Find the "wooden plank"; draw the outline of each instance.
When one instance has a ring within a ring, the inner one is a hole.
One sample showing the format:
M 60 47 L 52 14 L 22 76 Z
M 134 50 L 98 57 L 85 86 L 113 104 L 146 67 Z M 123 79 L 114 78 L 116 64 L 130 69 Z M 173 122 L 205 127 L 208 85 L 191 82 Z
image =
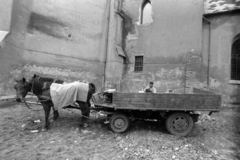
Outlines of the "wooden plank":
M 116 104 L 116 108 L 146 108 L 144 109 L 151 108 L 155 108 L 157 109 L 162 108 L 177 109 L 175 108 L 193 110 L 198 110 L 219 109 L 221 105 L 221 97 L 220 95 L 208 94 L 153 94 L 133 93 L 114 93 L 113 96 L 113 104 Z
M 143 94 L 135 95 L 135 92 L 134 95 L 126 94 L 125 95 L 117 93 L 119 94 L 113 94 L 113 100 L 121 100 L 134 98 L 132 99 L 137 100 L 158 100 L 159 98 L 162 99 L 202 99 L 200 98 L 209 99 L 219 99 L 221 98 L 220 95 L 213 95 L 207 94 L 209 95 L 197 94 L 165 94 Z
M 38 102 L 26 101 L 27 104 L 33 104 L 38 105 L 42 105 L 42 104 Z M 23 103 L 25 102 L 20 102 Z
M 93 104 L 97 107 L 102 107 L 113 108 L 117 106 L 115 104 L 103 103 L 95 103 Z
M 0 101 L 4 100 L 15 99 L 16 96 L 15 95 L 12 95 L 8 96 L 2 96 L 0 97 Z
M 2 96 L 0 97 L 0 101 L 5 100 L 11 100 L 16 98 L 16 95 L 11 95 L 7 96 Z M 34 95 L 30 94 L 29 96 L 28 94 L 25 98 L 27 99 L 28 98 L 36 98 L 34 99 L 38 98 Z
M 159 95 L 161 94 L 156 95 L 142 94 L 141 96 L 139 95 L 132 96 L 128 94 L 124 96 L 120 95 L 113 96 L 113 103 L 120 101 L 120 102 L 124 101 L 128 101 L 129 103 L 134 102 L 141 102 L 158 103 L 165 103 L 183 101 L 187 101 L 192 103 L 198 101 L 202 101 L 214 103 L 219 101 L 220 99 L 221 101 L 221 97 L 217 95 L 201 95 L 203 94 L 197 95 L 179 95 L 175 94 L 169 95 Z
M 174 109 L 181 110 L 179 109 L 184 110 L 209 110 L 211 109 L 216 110 L 214 109 L 219 110 L 220 108 L 221 107 L 211 106 L 196 106 L 192 107 L 192 105 L 184 106 L 185 107 L 180 106 L 182 107 L 171 105 L 160 105 L 144 104 L 136 104 L 123 103 L 119 104 L 116 104 L 116 108 L 121 108 L 130 109 L 134 108 L 145 109 L 151 108 L 154 109 L 158 109 L 156 110 L 164 108 L 168 110 L 176 110 Z
M 208 91 L 196 88 L 193 88 L 193 93 L 197 93 L 206 94 L 215 94 L 212 92 Z
M 188 96 L 190 97 L 183 97 L 175 96 L 163 97 L 159 96 L 156 98 L 136 98 L 113 98 L 113 103 L 119 103 L 124 102 L 133 103 L 137 102 L 138 103 L 166 103 L 179 104 L 183 104 L 190 103 L 194 105 L 195 104 L 207 104 L 209 105 L 217 103 L 218 105 L 220 101 L 221 101 L 219 97 L 200 97 L 193 96 L 195 97 Z
M 212 108 L 214 109 L 210 108 L 197 109 L 179 108 L 149 108 L 151 107 L 146 108 L 142 108 L 134 106 L 129 105 L 131 106 L 127 107 L 128 108 L 117 107 L 113 108 L 116 110 L 140 110 L 145 111 L 149 110 L 156 111 L 220 111 L 220 109 Z

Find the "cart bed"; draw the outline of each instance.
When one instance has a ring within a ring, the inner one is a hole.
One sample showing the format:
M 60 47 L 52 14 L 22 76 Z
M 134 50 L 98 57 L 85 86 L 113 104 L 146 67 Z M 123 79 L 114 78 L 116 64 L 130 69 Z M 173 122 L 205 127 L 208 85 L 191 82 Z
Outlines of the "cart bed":
M 165 93 L 167 94 L 138 93 L 113 93 L 113 96 L 112 103 L 96 103 L 95 106 L 100 107 L 104 107 L 118 109 L 142 110 L 172 110 L 197 111 L 218 111 L 220 110 L 221 102 L 221 96 L 216 94 L 173 94 Z

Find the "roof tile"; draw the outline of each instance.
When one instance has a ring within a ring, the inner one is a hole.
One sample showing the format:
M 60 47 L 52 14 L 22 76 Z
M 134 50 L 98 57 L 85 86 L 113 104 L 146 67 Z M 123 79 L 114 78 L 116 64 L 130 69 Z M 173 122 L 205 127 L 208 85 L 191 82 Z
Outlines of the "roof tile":
M 240 0 L 205 0 L 204 5 L 204 14 L 208 14 L 224 12 L 240 9 Z

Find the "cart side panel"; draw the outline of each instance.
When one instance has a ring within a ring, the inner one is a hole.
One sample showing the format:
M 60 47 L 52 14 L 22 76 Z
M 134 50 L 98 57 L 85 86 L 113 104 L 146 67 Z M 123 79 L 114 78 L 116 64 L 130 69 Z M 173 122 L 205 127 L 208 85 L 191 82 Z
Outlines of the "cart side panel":
M 210 94 L 162 94 L 142 93 L 114 93 L 113 96 L 113 102 L 116 106 L 116 108 L 137 109 L 154 109 L 159 110 L 163 109 L 170 110 L 209 110 L 213 111 L 215 110 L 219 110 L 219 109 L 221 105 L 221 97 L 220 95 Z

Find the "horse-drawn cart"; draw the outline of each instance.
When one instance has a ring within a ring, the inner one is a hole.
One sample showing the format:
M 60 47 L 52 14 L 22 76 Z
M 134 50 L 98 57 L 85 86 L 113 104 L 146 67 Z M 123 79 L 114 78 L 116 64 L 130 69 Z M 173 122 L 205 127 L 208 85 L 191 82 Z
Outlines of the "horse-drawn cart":
M 209 113 L 220 111 L 221 101 L 221 96 L 212 93 L 198 94 L 181 94 L 167 93 L 163 94 L 143 93 L 116 93 L 104 92 L 99 94 L 95 94 L 93 97 L 94 105 L 96 107 L 91 107 L 91 110 L 104 111 L 109 119 L 110 128 L 115 132 L 124 132 L 130 127 L 130 120 L 139 119 L 147 119 L 160 120 L 165 122 L 167 130 L 172 134 L 181 136 L 185 136 L 190 133 L 194 125 L 198 120 L 199 114 L 195 111 L 209 111 Z M 44 130 L 48 130 L 49 124 L 48 119 L 51 107 L 53 107 L 54 113 L 54 120 L 59 116 L 57 110 L 54 109 L 54 105 L 58 107 L 80 109 L 82 113 L 82 120 L 84 121 L 89 115 L 90 100 L 96 89 L 94 83 L 75 82 L 64 85 L 62 80 L 52 86 L 53 82 L 57 82 L 53 78 L 43 77 L 35 75 L 28 81 L 24 78 L 18 81 L 14 87 L 16 90 L 16 100 L 20 102 L 22 100 L 25 102 L 24 98 L 29 91 L 36 95 L 43 106 L 45 113 L 45 123 Z M 69 105 L 74 102 L 78 102 L 78 106 L 77 107 Z M 82 98 L 80 93 L 84 93 L 83 98 Z M 85 89 L 81 88 L 82 84 Z M 63 100 L 61 103 L 58 101 Z M 51 86 L 53 90 L 50 90 Z
M 175 94 L 169 93 L 163 94 L 141 93 L 119 93 L 111 93 L 104 96 L 95 96 L 95 106 L 94 110 L 102 111 L 108 115 L 110 128 L 115 132 L 125 132 L 129 128 L 130 124 L 130 120 L 137 119 L 146 119 L 159 120 L 164 121 L 167 129 L 171 134 L 181 136 L 185 136 L 189 134 L 193 128 L 195 122 L 197 122 L 199 114 L 195 111 L 209 111 L 210 115 L 213 112 L 217 112 L 220 110 L 221 102 L 221 96 L 214 94 Z

